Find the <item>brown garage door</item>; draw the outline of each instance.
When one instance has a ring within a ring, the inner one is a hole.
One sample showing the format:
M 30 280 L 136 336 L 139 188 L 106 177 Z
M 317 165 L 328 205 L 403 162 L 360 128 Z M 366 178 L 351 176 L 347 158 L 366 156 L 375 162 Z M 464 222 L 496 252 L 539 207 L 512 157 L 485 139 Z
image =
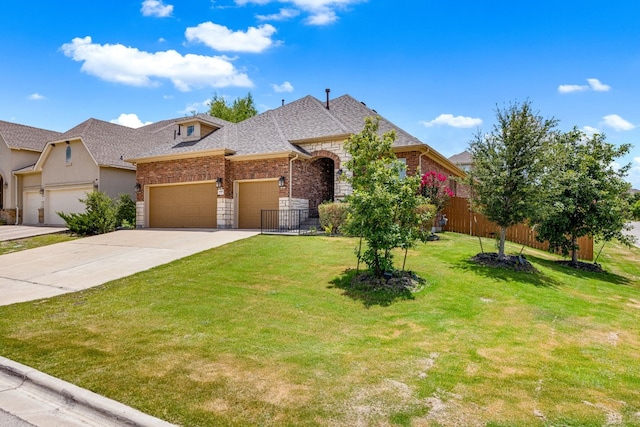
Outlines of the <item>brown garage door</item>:
M 265 181 L 261 182 L 248 182 L 239 184 L 238 194 L 239 200 L 238 227 L 242 229 L 259 229 L 261 226 L 261 210 L 277 210 L 279 207 L 279 189 L 277 181 Z
M 154 187 L 149 188 L 149 227 L 154 228 L 217 228 L 217 191 L 214 183 L 203 183 L 201 184 L 194 184 Z

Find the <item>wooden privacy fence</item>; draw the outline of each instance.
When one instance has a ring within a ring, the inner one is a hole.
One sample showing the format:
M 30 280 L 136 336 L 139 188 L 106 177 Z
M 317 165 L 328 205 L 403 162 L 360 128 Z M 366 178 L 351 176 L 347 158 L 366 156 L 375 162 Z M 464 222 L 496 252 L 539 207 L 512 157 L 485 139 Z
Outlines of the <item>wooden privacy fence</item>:
M 500 227 L 494 223 L 490 222 L 484 215 L 470 211 L 468 201 L 468 199 L 459 197 L 452 197 L 443 212 L 447 216 L 448 222 L 444 229 L 450 231 L 476 236 L 485 237 L 493 237 L 499 235 Z M 523 224 L 521 224 L 507 228 L 506 240 L 538 249 L 549 250 L 549 246 L 548 242 L 539 242 L 536 238 L 535 231 Z M 593 260 L 593 240 L 589 235 L 578 239 L 578 258 L 585 260 Z

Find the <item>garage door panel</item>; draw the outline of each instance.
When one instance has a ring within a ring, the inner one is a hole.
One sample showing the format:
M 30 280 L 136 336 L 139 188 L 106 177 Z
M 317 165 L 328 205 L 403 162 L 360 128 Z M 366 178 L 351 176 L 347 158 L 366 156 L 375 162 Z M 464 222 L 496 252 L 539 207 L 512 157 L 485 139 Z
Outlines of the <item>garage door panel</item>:
M 259 229 L 261 226 L 261 210 L 279 210 L 279 189 L 277 181 L 263 181 L 261 182 L 247 182 L 239 184 L 238 193 L 239 200 L 238 227 L 245 229 Z
M 27 192 L 23 193 L 23 213 L 22 211 L 23 219 L 23 224 L 38 224 L 38 210 L 41 206 L 41 196 L 37 190 L 32 192 Z
M 56 212 L 73 213 L 81 213 L 85 211 L 86 205 L 79 199 L 86 199 L 88 193 L 93 192 L 93 187 L 88 187 L 84 188 L 47 190 L 45 194 L 45 224 L 56 225 L 64 225 L 65 221 Z
M 201 183 L 199 184 L 191 184 L 170 186 L 150 187 L 149 198 L 149 226 L 153 228 L 217 228 L 217 191 L 214 183 Z

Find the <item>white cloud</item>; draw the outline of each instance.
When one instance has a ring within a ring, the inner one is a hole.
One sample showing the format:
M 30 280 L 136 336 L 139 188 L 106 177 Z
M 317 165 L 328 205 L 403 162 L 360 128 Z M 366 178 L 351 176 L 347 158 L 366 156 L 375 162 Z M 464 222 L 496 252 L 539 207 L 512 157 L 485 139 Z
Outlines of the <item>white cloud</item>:
M 182 110 L 177 112 L 186 115 L 190 115 L 194 112 L 199 113 L 204 111 L 205 112 L 209 111 L 211 99 L 210 98 L 200 102 L 195 102 L 188 105 Z
M 281 8 L 278 13 L 266 15 L 256 15 L 256 18 L 263 21 L 282 21 L 290 19 L 295 17 L 299 15 L 300 11 L 295 9 L 285 8 Z
M 223 51 L 260 53 L 273 45 L 274 43 L 271 37 L 277 30 L 271 25 L 267 24 L 257 27 L 249 27 L 246 32 L 240 31 L 233 31 L 224 26 L 210 22 L 204 22 L 195 27 L 188 27 L 185 32 L 186 39 L 192 42 L 200 42 L 216 50 Z
M 134 86 L 144 86 L 155 87 L 161 83 L 155 79 L 169 79 L 179 91 L 188 91 L 195 87 L 226 87 L 230 86 L 245 87 L 252 87 L 253 83 L 245 73 L 240 72 L 234 67 L 229 58 L 222 56 L 205 56 L 192 54 L 182 55 L 175 50 L 171 50 L 152 53 L 146 52 L 119 44 L 112 45 L 108 44 L 103 45 L 92 43 L 92 38 L 88 36 L 84 38 L 74 38 L 71 43 L 64 44 L 61 48 L 66 56 L 83 63 L 81 70 L 104 80 Z
M 599 79 L 592 78 L 587 79 L 587 80 L 591 89 L 595 91 L 608 91 L 612 88 L 610 86 L 602 83 L 598 80 Z
M 603 121 L 602 124 L 606 126 L 610 127 L 617 131 L 626 131 L 634 129 L 635 125 L 627 121 L 618 115 L 616 114 L 612 114 L 603 117 Z
M 604 92 L 608 91 L 612 88 L 608 85 L 601 83 L 599 79 L 590 78 L 586 79 L 589 85 L 584 85 L 566 84 L 558 86 L 558 92 L 563 94 L 567 93 L 582 92 L 591 90 L 599 92 Z
M 589 126 L 584 126 L 582 129 L 583 132 L 589 137 L 594 135 L 595 134 L 599 134 L 602 132 L 597 128 L 596 128 Z
M 36 100 L 34 101 L 42 100 L 46 99 L 46 97 L 36 92 L 28 96 L 28 99 L 31 100 Z
M 327 25 L 335 22 L 338 18 L 336 10 L 346 9 L 350 5 L 362 2 L 367 0 L 278 0 L 279 2 L 291 4 L 296 7 L 310 14 L 306 22 L 311 25 Z M 272 2 L 276 0 L 235 0 L 237 5 L 244 5 L 252 3 L 259 5 L 264 5 Z
M 479 126 L 483 123 L 482 119 L 462 116 L 454 116 L 451 114 L 441 114 L 436 118 L 430 121 L 420 121 L 425 127 L 442 126 L 449 126 L 459 128 L 469 128 Z
M 174 6 L 172 5 L 166 5 L 160 0 L 146 0 L 142 2 L 142 6 L 140 10 L 144 16 L 159 17 L 169 17 L 172 15 Z
M 588 85 L 560 85 L 558 88 L 558 92 L 561 93 L 569 93 L 586 91 L 590 88 L 589 87 Z
M 286 81 L 284 83 L 280 85 L 274 84 L 271 85 L 274 91 L 278 93 L 287 92 L 291 92 L 295 91 L 293 86 L 290 82 Z
M 135 113 L 128 114 L 122 113 L 118 118 L 110 121 L 112 123 L 118 124 L 132 128 L 137 128 L 153 123 L 151 122 L 142 122 Z

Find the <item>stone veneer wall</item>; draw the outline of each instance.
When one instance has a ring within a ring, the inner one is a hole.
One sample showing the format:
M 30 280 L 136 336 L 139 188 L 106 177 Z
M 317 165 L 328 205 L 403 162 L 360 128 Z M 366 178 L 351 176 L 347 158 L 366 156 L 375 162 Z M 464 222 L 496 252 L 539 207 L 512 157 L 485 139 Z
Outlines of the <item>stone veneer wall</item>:
M 233 228 L 234 212 L 234 200 L 229 198 L 219 197 L 217 201 L 217 228 L 222 229 L 229 229 Z

